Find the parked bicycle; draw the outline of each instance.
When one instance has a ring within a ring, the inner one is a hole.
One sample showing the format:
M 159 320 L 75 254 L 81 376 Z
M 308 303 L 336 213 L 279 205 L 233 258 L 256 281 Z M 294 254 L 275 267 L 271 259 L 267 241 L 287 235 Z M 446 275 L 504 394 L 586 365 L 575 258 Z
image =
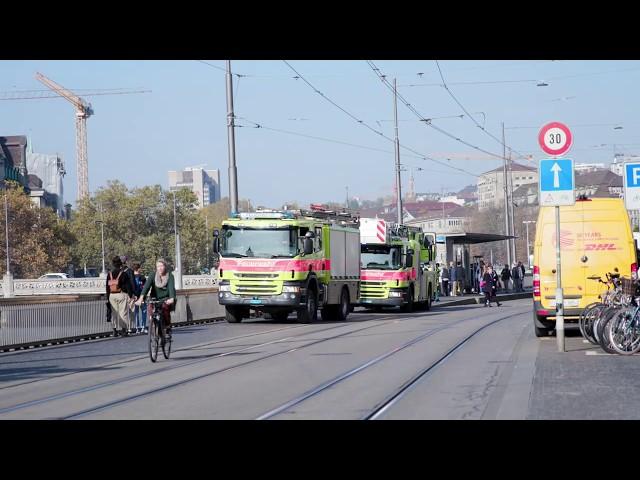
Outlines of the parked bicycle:
M 169 359 L 171 351 L 172 341 L 171 335 L 167 335 L 163 324 L 162 315 L 162 307 L 166 300 L 150 299 L 147 303 L 149 323 L 148 327 L 149 349 L 150 360 L 155 363 L 157 359 L 159 349 L 162 348 L 165 359 Z
M 606 282 L 599 276 L 587 277 L 607 285 L 607 291 L 600 295 L 601 301 L 591 304 L 586 307 L 579 320 L 579 326 L 582 334 L 589 342 L 599 345 L 605 352 L 627 355 L 640 352 L 640 297 L 638 293 L 638 280 L 621 277 L 617 274 L 608 273 Z
M 605 285 L 608 290 L 599 296 L 600 301 L 589 304 L 584 310 L 580 316 L 579 321 L 579 325 L 580 331 L 584 338 L 594 345 L 599 345 L 599 340 L 597 333 L 597 329 L 594 328 L 605 311 L 619 302 L 620 293 L 619 288 L 619 274 L 615 273 L 606 273 L 606 282 L 599 276 L 590 276 L 588 279 L 597 281 Z

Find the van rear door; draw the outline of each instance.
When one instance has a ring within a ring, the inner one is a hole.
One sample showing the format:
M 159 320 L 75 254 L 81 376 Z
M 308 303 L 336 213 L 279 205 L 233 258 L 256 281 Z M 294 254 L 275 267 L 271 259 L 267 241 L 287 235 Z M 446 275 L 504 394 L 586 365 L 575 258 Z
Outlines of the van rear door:
M 583 208 L 577 205 L 568 211 L 561 209 L 560 247 L 561 251 L 562 284 L 565 302 L 565 308 L 576 308 L 580 306 L 586 289 L 584 269 L 580 260 L 583 253 L 581 238 L 583 215 Z M 555 209 L 549 208 L 545 213 L 543 221 L 542 243 L 543 247 L 543 253 L 538 260 L 540 271 L 541 302 L 544 308 L 554 310 L 555 306 L 556 274 L 556 258 L 555 254 L 556 240 Z

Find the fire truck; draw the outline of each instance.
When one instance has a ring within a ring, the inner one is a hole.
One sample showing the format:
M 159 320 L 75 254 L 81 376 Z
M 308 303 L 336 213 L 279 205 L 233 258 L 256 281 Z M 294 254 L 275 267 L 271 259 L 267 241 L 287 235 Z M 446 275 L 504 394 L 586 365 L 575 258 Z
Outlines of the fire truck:
M 261 210 L 251 213 L 239 213 L 224 221 L 221 230 L 214 232 L 214 250 L 219 256 L 219 302 L 226 308 L 226 321 L 235 324 L 249 317 L 251 309 L 271 315 L 275 320 L 283 321 L 294 311 L 300 323 L 316 322 L 319 308 L 323 320 L 345 321 L 360 295 L 360 241 L 357 218 L 347 213 L 333 212 L 313 204 L 310 210 L 285 211 Z
M 361 218 L 360 223 L 361 247 L 361 295 L 360 306 L 379 310 L 383 307 L 399 306 L 405 311 L 410 312 L 416 307 L 429 310 L 434 299 L 438 281 L 435 269 L 435 234 L 423 232 L 420 228 L 401 225 L 376 218 Z

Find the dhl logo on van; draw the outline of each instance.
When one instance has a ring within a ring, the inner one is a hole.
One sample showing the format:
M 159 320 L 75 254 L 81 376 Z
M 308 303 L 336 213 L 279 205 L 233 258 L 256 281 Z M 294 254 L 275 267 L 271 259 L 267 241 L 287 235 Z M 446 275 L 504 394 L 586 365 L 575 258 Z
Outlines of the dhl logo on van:
M 610 250 L 616 250 L 618 249 L 615 244 L 611 243 L 599 243 L 597 244 L 585 244 L 585 251 L 592 251 L 597 250 L 595 251 Z
M 573 232 L 566 230 L 561 230 L 560 233 L 560 246 L 562 247 L 566 247 L 574 245 L 575 241 L 573 237 Z M 554 248 L 557 244 L 556 237 L 554 234 L 552 241 Z
M 219 268 L 223 270 L 229 270 L 241 272 L 264 272 L 295 271 L 308 271 L 312 269 L 316 271 L 330 270 L 330 260 L 326 259 L 314 260 L 278 260 L 266 259 L 258 260 L 254 259 L 250 260 L 244 259 L 226 259 L 222 258 L 220 262 Z

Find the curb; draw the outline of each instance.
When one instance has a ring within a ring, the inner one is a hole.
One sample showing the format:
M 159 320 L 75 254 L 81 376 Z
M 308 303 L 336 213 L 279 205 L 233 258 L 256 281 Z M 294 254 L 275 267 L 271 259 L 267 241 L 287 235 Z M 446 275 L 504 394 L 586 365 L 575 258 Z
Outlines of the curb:
M 434 306 L 442 307 L 453 306 L 465 305 L 480 304 L 484 301 L 484 296 L 473 295 L 468 297 L 457 300 L 450 301 L 444 302 Z M 525 292 L 523 293 L 505 294 L 497 296 L 498 300 L 503 301 L 515 300 L 522 299 L 532 298 L 532 292 Z

